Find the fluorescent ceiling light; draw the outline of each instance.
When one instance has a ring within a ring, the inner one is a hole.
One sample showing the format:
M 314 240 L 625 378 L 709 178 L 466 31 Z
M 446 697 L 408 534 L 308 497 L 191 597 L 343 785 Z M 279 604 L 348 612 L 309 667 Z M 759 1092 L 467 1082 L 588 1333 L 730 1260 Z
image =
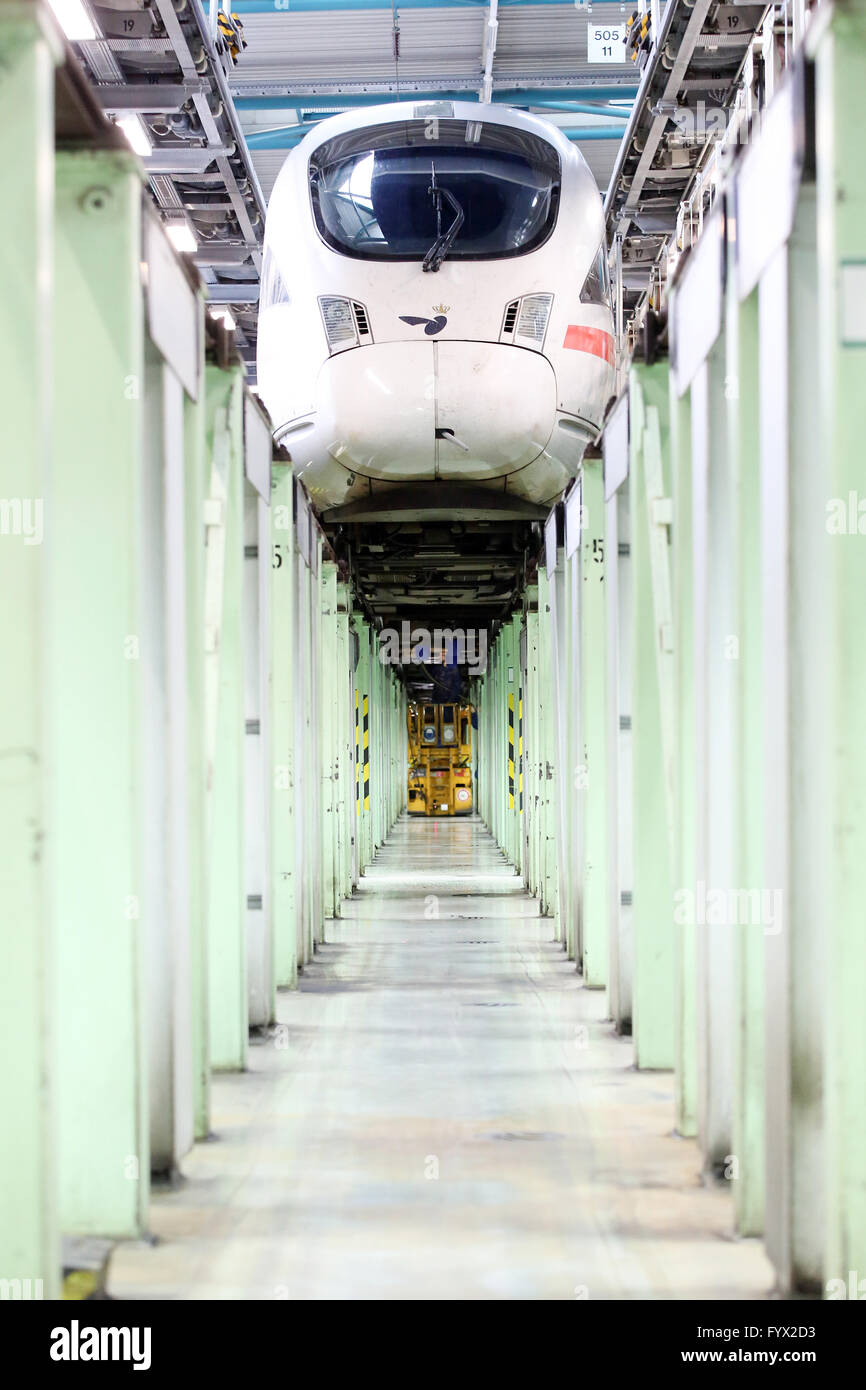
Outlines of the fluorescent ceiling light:
M 133 151 L 143 157 L 151 155 L 153 151 L 153 147 L 143 123 L 139 116 L 131 114 L 118 117 L 116 123 L 122 131 Z
M 71 41 L 91 41 L 96 40 L 98 36 L 95 28 L 81 0 L 50 0 L 51 7 L 67 38 Z
M 188 222 L 184 219 L 165 222 L 166 230 L 169 238 L 178 252 L 193 254 L 198 250 L 198 244 L 196 238 Z
M 235 320 L 229 309 L 221 306 L 216 306 L 209 309 L 212 318 L 222 320 L 227 330 L 231 331 L 235 329 L 236 325 Z

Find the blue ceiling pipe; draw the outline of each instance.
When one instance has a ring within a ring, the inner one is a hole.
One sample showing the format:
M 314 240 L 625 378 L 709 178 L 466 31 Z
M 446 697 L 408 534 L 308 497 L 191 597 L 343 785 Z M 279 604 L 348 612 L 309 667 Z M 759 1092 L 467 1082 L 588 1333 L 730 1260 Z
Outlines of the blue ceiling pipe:
M 629 109 L 602 103 L 594 104 L 589 102 L 543 101 L 537 100 L 531 103 L 536 108 L 569 114 L 575 114 L 596 115 L 627 120 L 631 113 Z
M 579 142 L 602 140 L 622 140 L 628 126 L 624 125 L 617 126 L 575 128 L 559 127 L 560 131 L 570 139 Z
M 291 149 L 314 127 L 308 124 L 259 131 L 252 131 L 246 135 L 246 143 L 251 151 Z M 626 125 L 579 128 L 561 128 L 564 135 L 574 141 L 620 140 L 625 132 Z
M 341 108 L 390 104 L 396 101 L 419 103 L 435 101 L 462 101 L 477 102 L 478 98 L 476 91 L 405 92 L 398 95 L 387 93 L 339 93 L 311 95 L 289 91 L 281 96 L 236 96 L 234 103 L 237 110 L 269 110 L 301 107 L 306 110 Z M 637 86 L 578 87 L 567 89 L 502 89 L 493 93 L 493 103 L 520 106 L 543 104 L 546 109 L 569 109 L 575 100 L 592 98 L 604 101 L 614 98 L 633 98 L 637 92 Z

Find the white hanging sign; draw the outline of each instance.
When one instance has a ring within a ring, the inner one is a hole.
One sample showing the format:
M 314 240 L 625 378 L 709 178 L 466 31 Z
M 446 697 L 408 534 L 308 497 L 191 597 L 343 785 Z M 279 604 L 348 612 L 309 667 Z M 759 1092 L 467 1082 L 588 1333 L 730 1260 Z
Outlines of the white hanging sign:
M 623 65 L 626 61 L 626 55 L 624 45 L 625 25 L 594 23 L 590 21 L 587 26 L 587 63 Z

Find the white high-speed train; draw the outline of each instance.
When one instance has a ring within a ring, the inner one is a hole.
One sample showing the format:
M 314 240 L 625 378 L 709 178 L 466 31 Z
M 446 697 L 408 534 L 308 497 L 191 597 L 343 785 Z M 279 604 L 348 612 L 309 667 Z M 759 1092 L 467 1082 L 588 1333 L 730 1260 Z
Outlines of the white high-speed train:
M 267 218 L 258 333 L 258 385 L 275 427 L 318 508 L 332 507 L 413 482 L 469 482 L 538 503 L 557 498 L 601 423 L 614 381 L 614 347 L 601 198 L 583 157 L 564 135 L 543 119 L 501 107 L 458 102 L 392 104 L 324 119 L 289 153 L 272 192 Z

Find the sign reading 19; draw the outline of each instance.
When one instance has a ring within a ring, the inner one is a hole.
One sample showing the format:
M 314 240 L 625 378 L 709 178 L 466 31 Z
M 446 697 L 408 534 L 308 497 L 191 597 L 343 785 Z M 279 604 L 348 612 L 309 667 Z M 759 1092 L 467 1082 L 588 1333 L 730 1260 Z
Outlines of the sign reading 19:
M 623 47 L 625 30 L 623 25 L 591 26 L 587 27 L 587 60 L 591 63 L 616 63 L 621 64 L 626 60 Z

